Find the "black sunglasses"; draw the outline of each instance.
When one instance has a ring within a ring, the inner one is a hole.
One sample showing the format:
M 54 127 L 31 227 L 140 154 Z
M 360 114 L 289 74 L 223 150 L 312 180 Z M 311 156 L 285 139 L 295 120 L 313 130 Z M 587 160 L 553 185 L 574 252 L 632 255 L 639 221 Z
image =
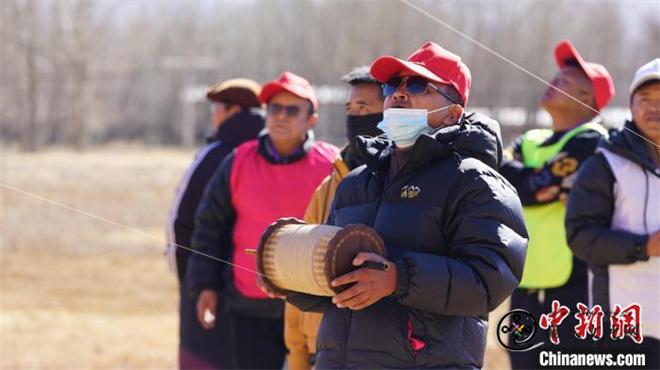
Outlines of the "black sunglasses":
M 301 108 L 296 105 L 282 105 L 278 103 L 272 103 L 274 104 L 269 104 L 267 110 L 269 115 L 279 115 L 283 110 L 288 118 L 293 118 L 299 115 Z
M 411 76 L 409 77 L 394 77 L 387 81 L 382 87 L 384 97 L 388 97 L 392 95 L 401 87 L 402 83 L 405 83 L 405 91 L 411 95 L 420 95 L 426 93 L 428 87 L 430 87 L 454 104 L 460 104 L 457 102 L 431 83 L 425 78 L 418 76 Z

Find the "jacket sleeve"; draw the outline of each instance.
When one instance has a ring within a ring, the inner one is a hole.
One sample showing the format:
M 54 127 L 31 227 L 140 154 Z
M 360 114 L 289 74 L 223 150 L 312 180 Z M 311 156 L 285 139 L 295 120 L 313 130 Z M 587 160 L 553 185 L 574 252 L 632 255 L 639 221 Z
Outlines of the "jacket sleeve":
M 289 352 L 287 359 L 290 369 L 300 370 L 310 368 L 309 361 L 309 357 L 310 353 L 315 352 L 316 348 L 308 348 L 307 345 L 306 335 L 301 322 L 308 313 L 304 313 L 297 307 L 287 302 L 284 313 L 284 343 Z M 328 217 L 330 206 L 339 182 L 339 175 L 333 171 L 331 175 L 326 177 L 316 189 L 309 204 L 305 213 L 304 220 L 309 224 L 323 224 Z M 310 302 L 317 301 L 321 303 L 321 307 L 324 307 L 328 298 L 296 293 L 298 300 L 302 299 L 306 299 Z M 294 295 L 293 299 L 295 302 L 296 298 Z
M 512 148 L 508 150 L 508 156 L 501 168 L 501 172 L 511 183 L 516 189 L 523 205 L 532 205 L 541 203 L 536 200 L 536 195 L 538 191 L 549 186 L 560 186 L 561 191 L 565 193 L 569 192 L 574 178 L 581 164 L 594 153 L 599 141 L 602 136 L 598 132 L 590 130 L 581 133 L 572 138 L 563 148 L 561 152 L 547 162 L 540 168 L 526 167 L 523 162 L 522 154 L 520 150 L 521 144 L 520 138 L 515 141 Z M 558 200 L 553 198 L 550 202 Z
M 209 144 L 214 146 L 206 150 L 202 149 L 181 182 L 182 189 L 178 189 L 179 196 L 177 196 L 178 203 L 173 206 L 176 210 L 173 221 L 174 237 L 174 242 L 178 245 L 190 248 L 191 244 L 191 239 L 195 221 L 195 215 L 203 194 L 205 188 L 213 174 L 218 167 L 223 157 L 227 154 L 223 144 Z M 191 252 L 182 248 L 176 248 L 177 273 L 181 281 L 186 275 L 187 262 Z
M 317 296 L 303 293 L 292 293 L 287 296 L 286 301 L 290 303 L 302 311 L 308 312 L 325 313 L 326 309 L 332 304 L 330 297 Z
M 503 162 L 500 168 L 500 172 L 516 189 L 523 205 L 536 204 L 535 193 L 538 189 L 528 185 L 525 181 L 535 175 L 537 169 L 524 166 L 522 155 L 521 146 L 524 136 L 518 136 L 509 147 L 504 150 Z
M 287 303 L 285 307 L 285 330 L 284 334 L 285 344 L 289 352 L 287 359 L 290 369 L 310 369 L 309 358 L 310 352 L 316 351 L 307 347 L 307 342 L 305 333 L 301 324 L 304 313 L 291 303 Z M 326 177 L 317 188 L 313 194 L 304 216 L 304 221 L 309 224 L 322 224 L 326 219 L 337 183 L 334 171 L 330 176 Z M 323 297 L 317 297 L 300 293 L 296 293 L 298 300 L 306 298 L 309 302 L 317 300 L 321 302 L 326 299 Z M 292 297 L 295 302 L 297 297 Z
M 303 218 L 306 223 L 311 224 L 323 224 L 327 218 L 332 199 L 337 184 L 333 185 L 333 175 L 331 175 L 326 177 L 316 189 L 306 210 Z
M 413 308 L 444 315 L 471 316 L 485 316 L 503 302 L 518 285 L 522 276 L 527 244 L 527 233 L 523 222 L 522 208 L 513 188 L 500 176 L 491 172 L 477 173 L 477 170 L 469 170 L 451 186 L 446 209 L 452 212 L 442 224 L 447 240 L 447 255 L 409 252 L 396 261 L 398 272 L 397 290 L 394 295 L 401 303 Z
M 328 219 L 336 191 L 343 178 L 348 171 L 345 164 L 339 155 L 333 164 L 333 168 L 329 176 L 324 178 L 314 192 L 304 215 L 304 221 L 309 224 L 324 224 Z
M 288 351 L 287 360 L 289 369 L 296 370 L 304 370 L 310 368 L 309 362 L 310 350 L 307 346 L 307 342 L 302 327 L 303 313 L 293 305 L 287 303 L 285 306 L 285 317 L 284 334 L 285 344 Z
M 610 227 L 615 204 L 614 195 L 614 189 L 615 179 L 605 158 L 599 154 L 589 159 L 579 173 L 569 197 L 565 222 L 568 244 L 575 255 L 588 263 L 600 265 L 617 264 L 628 264 L 640 260 L 648 259 L 645 248 L 648 235 L 639 235 L 624 231 L 614 230 Z
M 332 305 L 331 300 L 329 297 L 316 296 L 303 293 L 292 293 L 287 296 L 287 302 L 290 303 L 303 311 L 310 312 L 324 313 L 329 306 Z M 337 197 L 333 197 L 328 217 L 326 224 L 330 225 L 334 225 L 334 220 L 333 211 L 337 206 Z
M 191 294 L 196 295 L 203 289 L 220 289 L 223 284 L 223 272 L 228 266 L 224 263 L 200 254 L 201 253 L 227 261 L 230 257 L 232 231 L 235 219 L 235 212 L 232 205 L 229 179 L 231 174 L 233 155 L 229 155 L 222 163 L 211 179 L 205 190 L 196 213 L 195 222 L 195 227 L 192 237 L 192 248 L 200 253 L 193 253 L 188 260 L 188 287 Z

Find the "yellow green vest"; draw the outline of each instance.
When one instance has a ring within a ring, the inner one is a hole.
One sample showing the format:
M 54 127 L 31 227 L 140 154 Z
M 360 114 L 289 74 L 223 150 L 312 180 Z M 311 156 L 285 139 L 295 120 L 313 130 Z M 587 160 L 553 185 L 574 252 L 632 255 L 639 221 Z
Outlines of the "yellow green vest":
M 560 287 L 566 283 L 572 273 L 572 254 L 566 242 L 564 219 L 566 209 L 564 204 L 559 201 L 546 204 L 523 207 L 526 225 L 530 236 L 523 276 L 520 287 L 541 289 Z M 540 145 L 554 133 L 549 129 L 537 129 L 528 131 L 523 137 L 521 148 L 523 162 L 526 167 L 539 168 L 543 167 L 550 159 L 559 154 L 567 142 L 581 132 L 592 130 L 607 136 L 607 132 L 599 123 L 589 122 L 567 132 L 557 143 L 546 146 Z

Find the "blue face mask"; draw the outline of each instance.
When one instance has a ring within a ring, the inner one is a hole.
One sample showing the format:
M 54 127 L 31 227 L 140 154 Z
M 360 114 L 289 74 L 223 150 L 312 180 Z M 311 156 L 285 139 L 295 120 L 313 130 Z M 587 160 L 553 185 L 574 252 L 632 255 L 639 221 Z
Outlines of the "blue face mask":
M 411 147 L 422 134 L 431 132 L 433 129 L 428 124 L 428 114 L 434 113 L 450 107 L 447 106 L 430 112 L 424 109 L 416 109 L 394 108 L 387 109 L 383 113 L 383 121 L 379 123 L 377 127 L 383 131 L 389 139 L 393 141 L 399 148 Z

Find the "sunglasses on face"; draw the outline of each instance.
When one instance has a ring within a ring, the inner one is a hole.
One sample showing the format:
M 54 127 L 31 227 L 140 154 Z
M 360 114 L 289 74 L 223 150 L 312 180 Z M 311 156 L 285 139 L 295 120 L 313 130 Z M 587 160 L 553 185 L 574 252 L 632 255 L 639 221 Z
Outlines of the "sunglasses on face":
M 394 77 L 388 81 L 383 86 L 383 93 L 384 97 L 388 97 L 392 95 L 405 83 L 404 87 L 406 92 L 411 95 L 421 95 L 427 92 L 428 88 L 430 87 L 451 102 L 455 104 L 460 104 L 448 96 L 437 87 L 424 78 L 419 76 L 412 76 L 410 77 Z
M 278 103 L 274 103 L 268 105 L 267 111 L 269 115 L 274 115 L 274 116 L 278 115 L 283 111 L 288 118 L 293 118 L 298 116 L 301 110 L 300 106 L 294 105 L 282 105 Z

